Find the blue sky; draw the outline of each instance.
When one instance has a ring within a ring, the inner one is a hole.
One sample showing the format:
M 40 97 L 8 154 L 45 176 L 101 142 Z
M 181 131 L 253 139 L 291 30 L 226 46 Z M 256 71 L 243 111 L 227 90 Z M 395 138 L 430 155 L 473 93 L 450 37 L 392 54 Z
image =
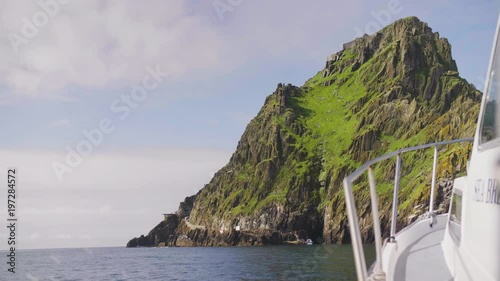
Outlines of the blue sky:
M 32 210 L 26 213 L 26 247 L 37 247 L 41 242 L 52 247 L 124 245 L 126 239 L 147 231 L 157 223 L 160 213 L 175 210 L 178 201 L 202 187 L 218 169 L 227 162 L 248 122 L 259 110 L 267 95 L 271 94 L 280 81 L 300 85 L 324 67 L 327 56 L 341 49 L 342 44 L 354 39 L 358 30 L 371 30 L 367 26 L 383 27 L 382 23 L 413 15 L 419 17 L 451 42 L 461 76 L 481 87 L 485 75 L 500 5 L 498 0 L 390 1 L 313 1 L 238 1 L 221 15 L 215 8 L 220 3 L 229 5 L 227 0 L 170 2 L 151 1 L 141 6 L 134 1 L 74 1 L 59 5 L 59 9 L 28 43 L 21 45 L 17 54 L 7 36 L 13 33 L 22 34 L 23 17 L 30 19 L 41 10 L 39 4 L 13 0 L 0 3 L 0 127 L 4 135 L 0 140 L 1 167 L 15 165 L 27 172 L 21 174 L 28 190 L 45 190 L 46 198 L 28 196 L 23 208 Z M 67 145 L 74 147 L 84 138 L 82 130 L 96 129 L 103 118 L 110 118 L 116 127 L 70 175 L 64 182 L 56 182 L 50 163 L 64 159 Z M 147 66 L 157 66 L 170 73 L 126 119 L 120 120 L 110 107 L 114 100 L 141 84 Z M 50 220 L 36 215 L 47 211 L 47 201 L 61 206 L 59 217 L 69 224 L 73 217 L 84 214 L 89 224 L 78 226 L 88 232 L 81 240 L 64 238 L 78 236 L 74 233 L 49 233 L 42 225 Z M 129 225 L 122 222 L 118 241 L 101 237 L 91 227 L 104 219 L 123 219 L 123 210 L 137 210 Z M 94 210 L 105 210 L 96 213 L 81 211 L 87 205 L 83 199 L 95 192 L 96 185 L 106 196 L 95 202 Z M 140 186 L 152 201 L 126 209 L 142 192 L 135 183 L 145 176 L 150 186 Z M 80 189 L 84 196 L 67 191 L 76 186 Z M 398 12 L 390 12 L 390 5 L 396 5 Z M 152 165 L 164 165 L 163 169 L 156 170 Z M 146 175 L 133 175 L 134 169 Z M 70 206 L 80 206 L 77 212 Z M 133 163 L 142 163 L 142 168 Z
M 280 45 L 280 35 L 276 35 L 276 39 L 265 37 L 270 43 L 269 50 L 264 47 L 254 52 L 238 44 L 228 58 L 232 60 L 213 68 L 209 66 L 186 72 L 169 80 L 148 99 L 145 105 L 133 113 L 132 117 L 121 125 L 115 136 L 107 142 L 110 148 L 146 146 L 179 146 L 214 147 L 233 150 L 248 120 L 257 113 L 266 96 L 272 92 L 278 82 L 283 81 L 301 85 L 323 67 L 326 57 L 331 53 L 338 51 L 343 42 L 351 40 L 356 35 L 355 28 L 365 29 L 366 23 L 377 20 L 370 12 L 380 12 L 389 2 L 379 1 L 378 5 L 358 4 L 354 15 L 338 24 L 329 25 L 330 18 L 314 19 L 312 24 L 305 25 L 298 37 L 306 37 L 309 42 L 301 42 L 287 50 L 290 40 Z M 56 149 L 81 138 L 81 129 L 92 127 L 103 116 L 108 115 L 110 102 L 122 93 L 131 91 L 129 85 L 116 85 L 117 81 L 110 81 L 109 85 L 95 87 L 70 83 L 65 94 L 72 97 L 73 101 L 46 100 L 42 92 L 36 93 L 40 98 L 31 99 L 22 97 L 13 104 L 2 104 L 0 115 L 3 129 L 15 134 L 16 138 L 4 138 L 0 140 L 0 148 Z M 427 5 L 406 0 L 401 0 L 402 13 L 392 16 L 392 20 L 411 15 L 417 15 L 443 36 L 449 39 L 453 46 L 453 53 L 462 76 L 479 86 L 486 69 L 499 2 L 483 0 L 473 4 L 467 1 L 444 1 L 440 4 L 429 4 L 435 9 L 429 9 Z M 243 2 L 232 11 L 226 12 L 224 21 L 219 20 L 211 4 L 200 5 L 200 1 L 194 1 L 182 12 L 191 11 L 192 15 L 204 18 L 211 29 L 219 29 L 226 45 L 221 48 L 230 50 L 232 42 L 242 41 L 251 42 L 254 34 L 266 26 L 270 30 L 279 17 L 269 13 L 259 16 L 259 7 L 266 10 L 266 5 Z M 339 5 L 325 1 L 320 5 L 331 8 L 331 18 L 336 17 L 342 12 Z M 252 20 L 261 21 L 255 32 L 251 32 Z M 62 126 L 49 126 L 59 120 L 69 120 Z M 239 15 L 246 17 L 245 21 L 237 19 Z M 294 32 L 286 32 L 286 36 L 294 36 Z M 257 13 L 252 14 L 244 9 L 251 9 Z M 302 15 L 292 12 L 293 17 Z M 313 36 L 305 36 L 309 31 Z M 318 7 L 312 7 L 313 13 Z M 285 29 L 286 25 L 278 26 Z

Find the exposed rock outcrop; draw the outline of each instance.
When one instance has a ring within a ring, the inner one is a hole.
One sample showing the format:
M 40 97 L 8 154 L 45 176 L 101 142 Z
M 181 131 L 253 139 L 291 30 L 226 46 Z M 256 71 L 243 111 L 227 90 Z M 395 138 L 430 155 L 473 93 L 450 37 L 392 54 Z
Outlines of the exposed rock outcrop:
M 280 83 L 274 92 L 268 97 L 259 113 L 247 126 L 229 163 L 218 171 L 211 180 L 200 192 L 181 203 L 177 212 L 156 226 L 148 235 L 132 239 L 127 246 L 207 246 L 299 243 L 308 237 L 319 243 L 350 243 L 342 185 L 343 178 L 368 159 L 407 146 L 473 136 L 481 94 L 470 84 L 459 76 L 449 42 L 417 18 L 413 17 L 397 21 L 371 36 L 367 35 L 345 44 L 342 50 L 329 56 L 324 69 L 300 87 Z M 398 228 L 402 228 L 424 212 L 429 200 L 431 174 L 432 152 L 421 151 L 404 155 L 399 203 Z M 440 150 L 436 209 L 447 210 L 447 198 L 453 178 L 464 172 L 470 145 L 453 145 Z M 395 163 L 387 161 L 376 167 L 382 228 L 383 235 L 388 235 L 392 200 L 392 188 Z M 355 193 L 363 241 L 373 241 L 372 218 L 366 180 L 359 183 Z

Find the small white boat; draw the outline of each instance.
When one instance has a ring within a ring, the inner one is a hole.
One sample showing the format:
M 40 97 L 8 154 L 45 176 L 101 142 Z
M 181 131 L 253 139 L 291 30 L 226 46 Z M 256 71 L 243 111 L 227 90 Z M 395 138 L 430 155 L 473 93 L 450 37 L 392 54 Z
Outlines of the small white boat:
M 311 239 L 307 239 L 306 242 L 307 245 L 313 245 L 313 241 Z
M 369 161 L 353 173 L 344 179 L 345 197 L 358 280 L 476 280 L 487 281 L 500 280 L 500 108 L 497 104 L 500 100 L 500 17 L 499 19 L 490 64 L 475 137 L 471 139 L 463 139 L 424 145 L 402 149 Z M 371 269 L 367 271 L 362 244 L 357 213 L 352 190 L 354 181 L 367 171 L 370 188 L 371 206 L 378 206 L 373 166 L 378 162 L 396 157 L 396 168 L 390 237 L 382 241 L 378 208 L 372 208 L 376 255 L 376 260 Z M 426 215 L 402 230 L 396 233 L 396 223 L 401 162 L 401 153 L 428 148 L 434 148 L 434 161 L 429 209 Z M 433 210 L 437 167 L 438 151 L 439 146 L 466 141 L 474 141 L 466 176 L 455 179 L 448 213 L 439 215 Z

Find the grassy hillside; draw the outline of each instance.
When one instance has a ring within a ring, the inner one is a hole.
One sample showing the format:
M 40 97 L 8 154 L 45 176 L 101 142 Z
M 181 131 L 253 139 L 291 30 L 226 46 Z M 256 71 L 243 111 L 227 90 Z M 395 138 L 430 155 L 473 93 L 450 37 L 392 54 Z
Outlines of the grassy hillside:
M 342 50 L 330 56 L 324 68 L 300 87 L 279 84 L 275 92 L 268 97 L 258 115 L 249 123 L 231 159 L 197 195 L 189 215 L 191 223 L 206 227 L 202 245 L 211 245 L 206 233 L 230 237 L 238 225 L 248 233 L 257 235 L 262 243 L 268 236 L 280 242 L 300 237 L 331 242 L 349 242 L 342 186 L 342 179 L 367 160 L 404 147 L 433 142 L 473 136 L 479 108 L 480 92 L 459 76 L 456 64 L 452 57 L 450 44 L 417 18 L 412 17 L 397 21 L 374 35 L 362 37 L 344 45 Z M 407 223 L 408 216 L 422 212 L 422 206 L 428 199 L 431 175 L 432 151 L 419 151 L 404 155 L 401 181 L 399 222 L 401 226 Z M 376 167 L 376 172 L 384 233 L 388 232 L 388 218 L 392 197 L 392 182 L 395 166 L 394 161 L 387 161 Z M 449 179 L 464 172 L 469 145 L 455 145 L 441 149 L 439 177 Z M 355 194 L 360 208 L 361 226 L 364 241 L 372 240 L 368 187 L 365 180 L 358 185 Z M 177 231 L 177 235 L 185 235 L 194 246 L 199 239 L 199 233 Z M 289 238 L 285 233 L 294 233 L 295 237 Z

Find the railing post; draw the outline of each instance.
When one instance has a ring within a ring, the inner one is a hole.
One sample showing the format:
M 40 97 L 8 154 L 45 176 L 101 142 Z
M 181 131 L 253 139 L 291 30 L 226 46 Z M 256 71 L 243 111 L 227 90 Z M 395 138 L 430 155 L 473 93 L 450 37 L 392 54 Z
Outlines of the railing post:
M 346 177 L 344 180 L 344 188 L 346 203 L 346 209 L 348 217 L 349 223 L 350 233 L 354 256 L 358 281 L 362 281 L 367 280 L 367 273 L 366 264 L 361 238 L 359 227 L 358 217 L 355 205 L 354 198 L 352 190 L 352 184 Z
M 394 190 L 393 196 L 392 215 L 391 221 L 390 238 L 390 242 L 394 242 L 395 240 L 396 227 L 398 211 L 398 199 L 399 187 L 401 171 L 401 154 L 398 154 L 397 156 L 395 173 Z
M 435 222 L 434 209 L 435 188 L 437 175 L 438 153 L 438 146 L 467 141 L 474 141 L 473 137 L 455 140 L 429 144 L 406 148 L 378 157 L 367 162 L 343 180 L 346 204 L 345 206 L 348 217 L 350 236 L 351 238 L 358 280 L 367 280 L 367 271 L 365 257 L 362 246 L 362 243 L 356 206 L 355 205 L 352 187 L 353 182 L 357 179 L 368 169 L 369 180 L 375 241 L 377 261 L 371 278 L 376 277 L 374 280 L 385 280 L 385 273 L 381 270 L 383 269 L 382 256 L 382 242 L 378 204 L 378 198 L 376 192 L 375 180 L 373 166 L 381 161 L 397 156 L 393 206 L 391 226 L 391 236 L 394 237 L 396 232 L 399 183 L 400 183 L 402 162 L 401 153 L 434 147 L 434 159 L 432 177 L 431 195 L 429 211 L 431 219 L 430 225 L 432 226 Z
M 430 197 L 429 214 L 431 218 L 431 227 L 433 224 L 433 217 L 434 207 L 435 189 L 437 173 L 438 155 L 438 147 L 434 145 L 434 153 L 433 170 L 432 175 L 431 192 Z
M 378 210 L 378 201 L 377 197 L 375 180 L 374 175 L 373 168 L 370 166 L 368 169 L 369 182 L 370 188 L 371 201 L 372 207 L 371 205 L 373 219 L 375 240 L 376 252 L 376 262 L 374 270 L 374 274 L 379 274 L 383 273 L 382 268 L 382 243 L 380 223 L 380 218 Z

